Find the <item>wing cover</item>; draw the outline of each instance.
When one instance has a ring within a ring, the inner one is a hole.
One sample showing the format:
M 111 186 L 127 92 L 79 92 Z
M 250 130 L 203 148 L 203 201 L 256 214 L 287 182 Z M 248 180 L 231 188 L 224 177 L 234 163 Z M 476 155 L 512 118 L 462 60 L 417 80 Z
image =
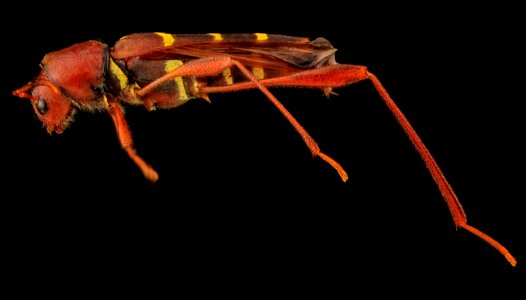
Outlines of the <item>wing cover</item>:
M 322 38 L 311 41 L 305 38 L 280 35 L 246 34 L 185 34 L 177 35 L 161 33 L 139 33 L 123 37 L 116 43 L 112 50 L 112 58 L 126 60 L 135 57 L 139 57 L 144 59 L 161 60 L 176 59 L 187 61 L 192 59 L 217 55 L 227 55 L 239 61 L 248 67 L 258 67 L 286 72 L 292 72 L 296 70 L 317 68 L 322 66 L 336 64 L 334 55 L 336 51 L 328 41 Z

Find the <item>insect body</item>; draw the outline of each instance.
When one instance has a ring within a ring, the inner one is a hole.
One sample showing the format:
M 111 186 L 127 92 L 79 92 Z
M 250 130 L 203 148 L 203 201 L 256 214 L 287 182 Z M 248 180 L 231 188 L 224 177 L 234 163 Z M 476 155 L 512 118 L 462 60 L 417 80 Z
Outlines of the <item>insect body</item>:
M 374 86 L 420 155 L 446 201 L 456 226 L 465 229 L 486 241 L 504 255 L 511 264 L 515 265 L 516 261 L 506 248 L 490 237 L 467 223 L 467 218 L 457 197 L 430 153 L 413 128 L 383 87 L 379 80 L 363 66 L 337 63 L 335 59 L 335 50 L 328 41 L 322 38 L 311 41 L 306 38 L 262 34 L 218 34 L 176 35 L 164 33 L 139 33 L 123 37 L 112 47 L 97 41 L 84 42 L 45 55 L 41 64 L 41 73 L 32 81 L 12 93 L 16 96 L 29 99 L 37 115 L 49 133 L 61 133 L 70 125 L 77 110 L 99 111 L 108 113 L 112 117 L 121 146 L 138 166 L 149 181 L 158 181 L 158 173 L 137 154 L 132 145 L 132 135 L 123 114 L 123 105 L 142 105 L 148 110 L 175 108 L 191 99 L 200 98 L 209 101 L 209 94 L 258 88 L 297 130 L 314 157 L 318 157 L 331 165 L 338 173 L 344 182 L 349 178 L 339 163 L 321 151 L 318 145 L 309 134 L 268 89 L 272 87 L 305 87 L 322 89 L 328 96 L 333 89 L 367 79 L 371 80 Z

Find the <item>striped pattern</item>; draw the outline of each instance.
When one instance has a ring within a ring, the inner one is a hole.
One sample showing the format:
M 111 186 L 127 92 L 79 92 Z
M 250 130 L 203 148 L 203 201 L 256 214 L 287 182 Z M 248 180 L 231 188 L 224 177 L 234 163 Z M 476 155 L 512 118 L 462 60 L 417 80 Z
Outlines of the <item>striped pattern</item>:
M 170 46 L 175 43 L 175 39 L 174 35 L 170 34 L 162 33 L 158 32 L 154 34 L 156 34 L 161 37 L 163 41 L 163 45 L 166 47 Z
M 118 65 L 110 58 L 110 72 L 117 80 L 118 81 L 120 90 L 124 90 L 128 84 L 128 79 L 127 77 Z
M 182 77 L 177 77 L 173 79 L 177 87 L 178 93 L 179 91 L 179 100 L 184 101 L 189 99 Z M 184 64 L 181 60 L 168 60 L 166 61 L 165 62 L 165 69 L 166 73 L 169 73 Z
M 209 33 L 208 35 L 212 36 L 215 41 L 219 41 L 223 40 L 223 38 L 221 34 L 217 33 Z
M 256 79 L 261 80 L 265 78 L 265 72 L 263 68 L 259 67 L 252 67 L 252 72 Z
M 167 48 L 172 47 L 186 46 L 207 47 L 207 43 L 211 45 L 218 43 L 245 43 L 249 44 L 276 43 L 302 46 L 307 45 L 311 42 L 308 38 L 269 34 L 263 33 L 229 34 L 212 33 L 204 34 L 174 34 L 159 32 L 153 33 L 137 33 L 122 37 L 114 46 L 111 54 L 114 59 L 121 59 L 150 54 L 158 51 L 162 51 Z
M 168 46 L 182 44 L 188 44 L 194 42 L 198 43 L 215 41 L 222 42 L 249 42 L 253 41 L 260 42 L 273 42 L 296 43 L 308 42 L 308 40 L 304 38 L 286 36 L 282 35 L 273 35 L 264 33 L 242 34 L 222 34 L 218 33 L 198 34 L 170 34 L 157 32 L 156 34 L 161 38 L 164 46 Z
M 232 72 L 230 68 L 226 68 L 228 69 L 223 70 L 222 75 L 226 85 L 232 85 L 233 83 L 233 79 Z
M 258 41 L 267 41 L 269 37 L 268 36 L 267 34 L 263 33 L 255 33 L 256 39 Z

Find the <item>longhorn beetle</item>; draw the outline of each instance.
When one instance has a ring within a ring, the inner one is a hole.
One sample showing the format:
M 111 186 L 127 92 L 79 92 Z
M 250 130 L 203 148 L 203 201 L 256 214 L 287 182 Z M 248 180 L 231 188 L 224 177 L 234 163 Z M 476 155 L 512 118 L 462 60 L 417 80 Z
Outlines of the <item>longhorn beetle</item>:
M 311 41 L 307 38 L 259 33 L 251 34 L 192 34 L 138 33 L 122 37 L 112 48 L 98 41 L 87 41 L 45 55 L 41 63 L 41 72 L 36 78 L 12 93 L 16 96 L 29 99 L 37 115 L 49 133 L 62 133 L 72 122 L 77 109 L 82 110 L 107 112 L 112 117 L 120 144 L 148 180 L 154 182 L 158 180 L 158 173 L 137 154 L 132 145 L 132 135 L 123 114 L 123 105 L 142 105 L 148 110 L 175 108 L 191 99 L 200 98 L 209 101 L 209 94 L 254 89 L 259 89 L 283 115 L 299 134 L 314 157 L 318 157 L 332 166 L 344 182 L 349 178 L 338 162 L 320 150 L 318 144 L 291 114 L 268 89 L 272 87 L 304 87 L 321 89 L 328 96 L 334 88 L 346 86 L 362 80 L 369 79 L 422 158 L 447 204 L 456 226 L 464 229 L 481 238 L 500 252 L 515 267 L 516 261 L 506 248 L 489 236 L 468 224 L 464 211 L 456 195 L 429 151 L 406 118 L 388 94 L 376 76 L 369 72 L 365 66 L 337 63 L 335 57 L 336 50 L 324 37 Z

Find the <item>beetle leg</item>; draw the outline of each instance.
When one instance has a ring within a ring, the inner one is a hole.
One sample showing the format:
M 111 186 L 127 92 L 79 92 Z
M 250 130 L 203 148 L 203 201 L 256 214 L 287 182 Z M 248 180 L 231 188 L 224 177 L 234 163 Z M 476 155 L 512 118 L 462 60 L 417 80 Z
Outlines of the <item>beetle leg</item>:
M 496 249 L 514 266 L 516 265 L 516 260 L 505 247 L 491 237 L 470 225 L 467 224 L 467 219 L 463 209 L 453 189 L 450 185 L 433 157 L 407 119 L 394 102 L 375 75 L 367 71 L 366 67 L 362 66 L 337 64 L 316 69 L 307 70 L 284 76 L 266 79 L 259 81 L 251 79 L 251 82 L 244 82 L 229 86 L 205 87 L 202 90 L 203 93 L 228 92 L 236 91 L 258 87 L 261 90 L 274 102 L 273 97 L 268 95 L 265 91 L 267 87 L 279 86 L 321 88 L 327 91 L 327 88 L 333 88 L 348 85 L 366 79 L 371 80 L 374 86 L 389 109 L 393 114 L 400 125 L 420 155 L 433 178 L 447 204 L 456 226 L 461 227 L 484 240 Z M 236 64 L 248 77 L 252 76 L 249 71 L 244 72 L 244 66 Z
M 244 65 L 228 56 L 215 56 L 211 57 L 201 58 L 187 62 L 171 72 L 155 80 L 137 92 L 137 96 L 143 96 L 158 86 L 167 81 L 180 76 L 191 76 L 202 77 L 211 76 L 219 74 L 224 70 L 235 65 L 243 72 L 248 79 L 256 85 L 278 109 L 287 119 L 300 135 L 313 155 L 319 157 L 336 169 L 343 181 L 348 180 L 348 175 L 338 162 L 322 152 L 317 144 L 309 134 L 271 92 L 249 71 L 248 71 Z
M 272 93 L 241 63 L 233 59 L 232 62 L 250 81 L 254 83 L 259 90 L 270 100 L 289 122 L 299 134 L 311 152 L 313 157 L 317 156 L 332 166 L 338 173 L 343 181 L 347 181 L 349 177 L 341 165 L 336 161 L 321 151 L 320 148 L 316 142 L 305 129 Z
M 420 155 L 433 178 L 447 204 L 456 226 L 463 228 L 482 239 L 492 246 L 497 250 L 514 266 L 517 264 L 516 260 L 507 249 L 494 239 L 476 228 L 467 224 L 467 217 L 453 189 L 450 185 L 433 157 L 405 116 L 391 98 L 376 76 L 372 73 L 366 72 L 367 77 L 371 80 L 374 86 L 389 109 L 393 114 L 400 125 Z
M 311 152 L 313 157 L 317 156 L 331 165 L 335 169 L 336 169 L 341 178 L 344 182 L 348 180 L 348 175 L 341 165 L 333 159 L 321 151 L 317 143 L 303 127 L 270 91 L 241 63 L 232 59 L 232 63 L 237 66 L 240 70 L 250 81 L 254 83 L 259 90 L 267 97 L 286 118 L 289 122 L 300 135 Z
M 155 170 L 139 156 L 133 148 L 132 142 L 132 137 L 131 132 L 124 117 L 121 105 L 120 105 L 114 101 L 109 101 L 109 113 L 115 125 L 120 144 L 130 157 L 137 165 L 141 170 L 146 178 L 147 179 L 153 182 L 157 181 L 159 176 Z

